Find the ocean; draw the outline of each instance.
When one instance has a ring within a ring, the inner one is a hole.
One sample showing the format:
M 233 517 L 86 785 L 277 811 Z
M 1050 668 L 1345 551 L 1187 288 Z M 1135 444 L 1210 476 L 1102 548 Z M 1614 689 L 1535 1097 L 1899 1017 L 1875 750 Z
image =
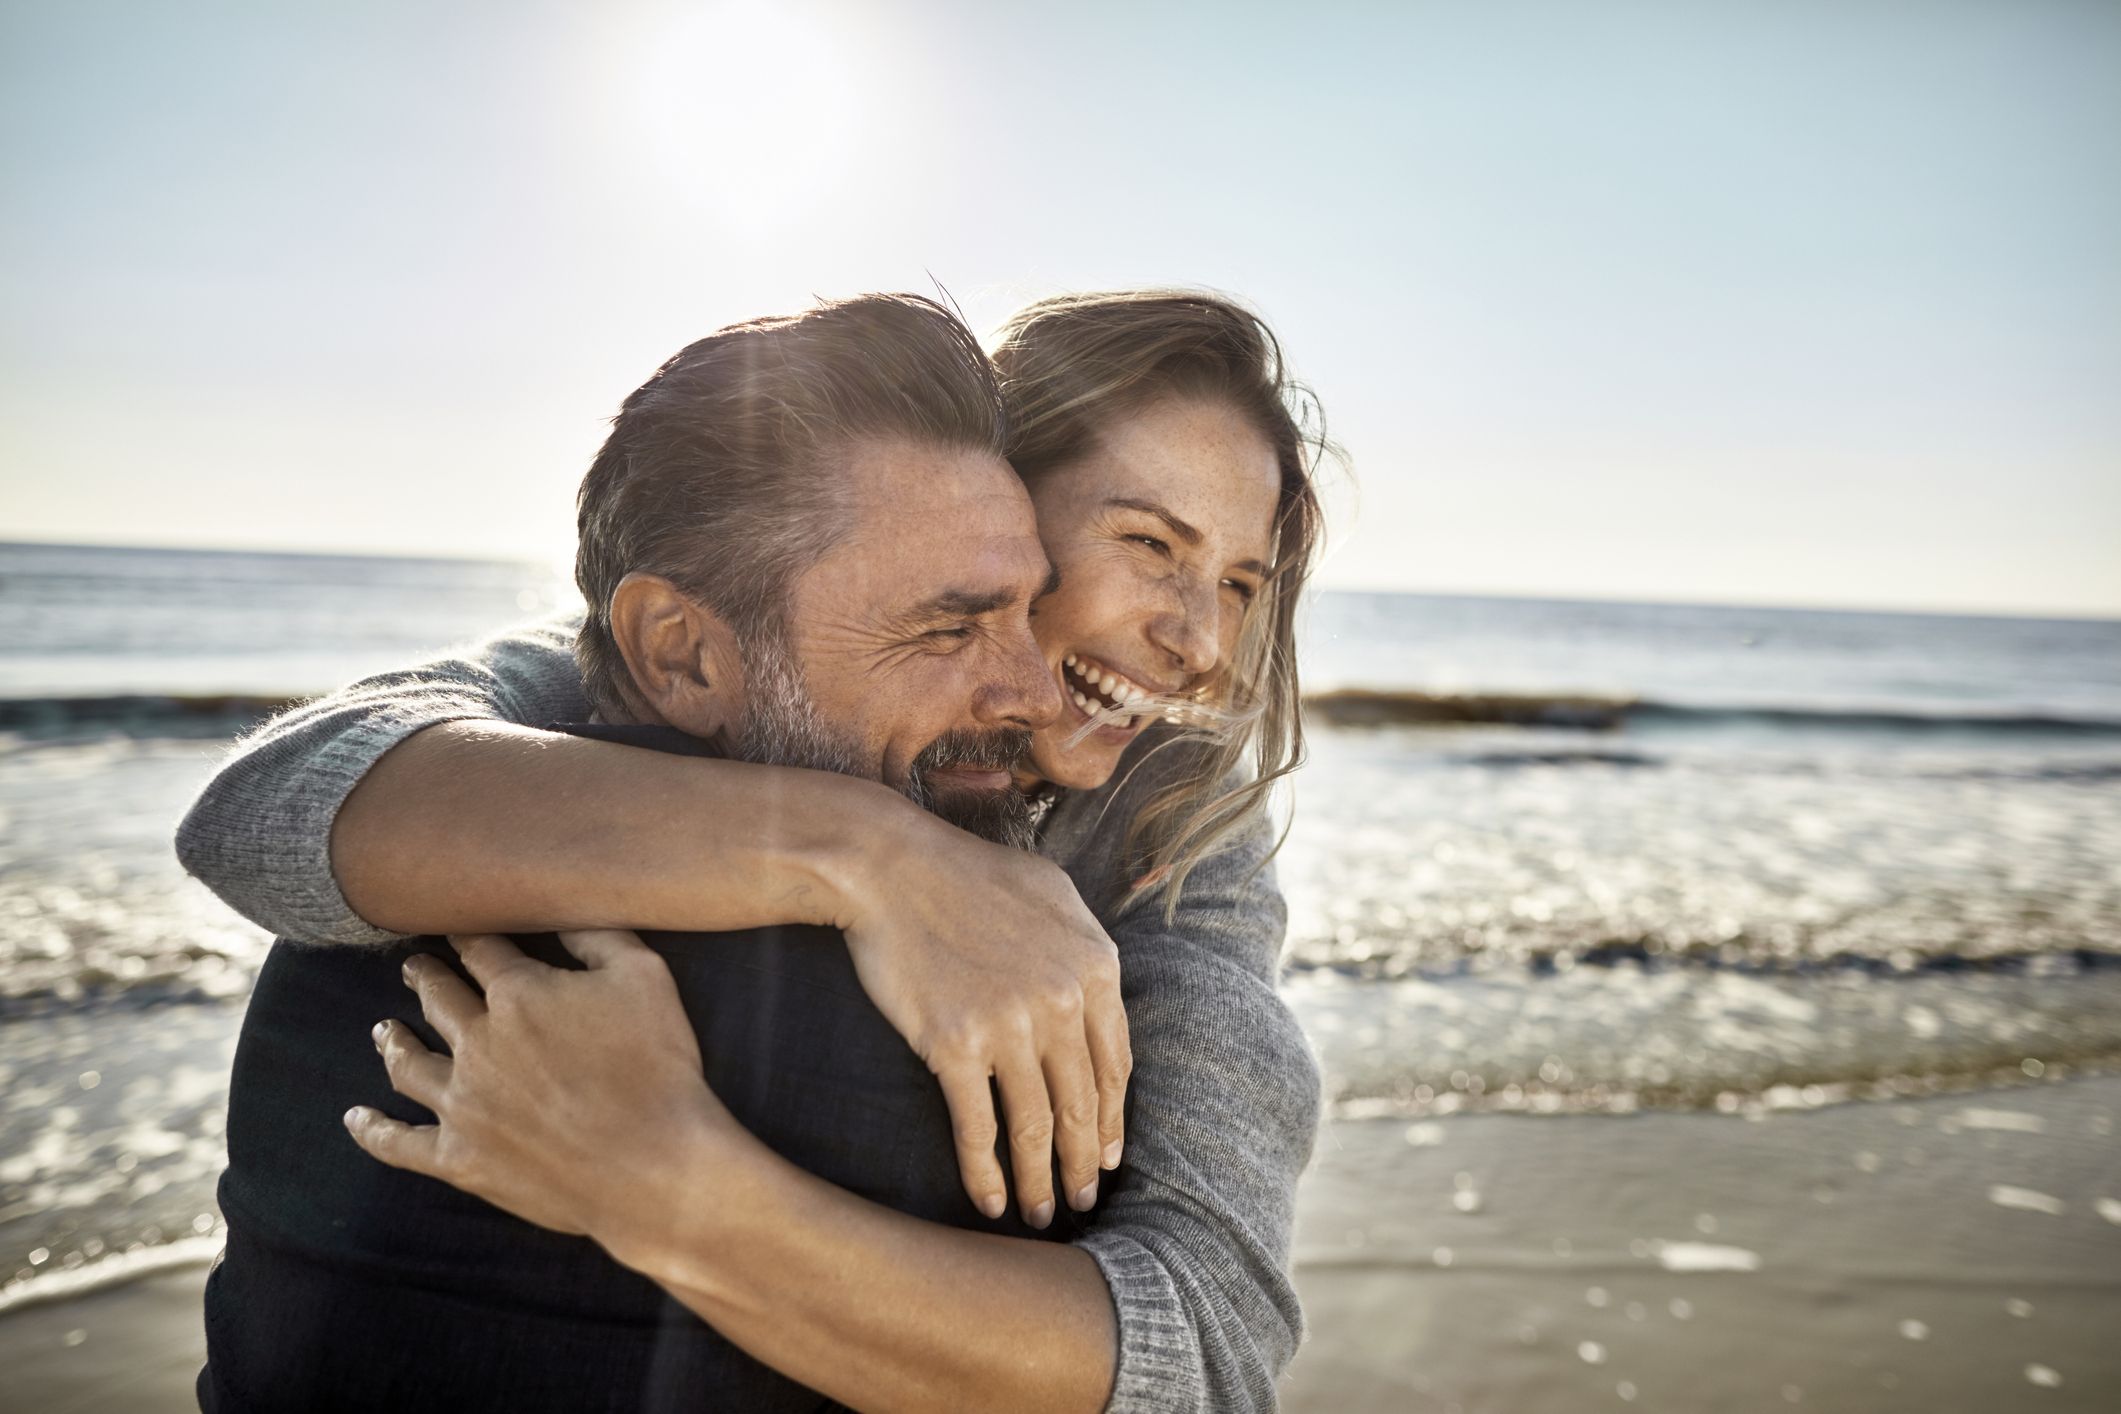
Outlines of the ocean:
M 1430 1118 L 1464 1112 L 1603 1114 L 1691 1110 L 1738 1116 L 2059 1082 L 2121 1057 L 2121 623 L 1327 592 L 1309 608 L 1303 660 L 1313 728 L 1278 871 L 1291 903 L 1287 988 L 1319 1050 L 1335 1115 L 1406 1117 L 1410 1145 Z M 0 1310 L 101 1270 L 195 1252 L 215 1240 L 226 1072 L 245 992 L 269 940 L 180 873 L 168 844 L 174 822 L 229 741 L 270 707 L 575 602 L 562 572 L 528 564 L 0 545 Z

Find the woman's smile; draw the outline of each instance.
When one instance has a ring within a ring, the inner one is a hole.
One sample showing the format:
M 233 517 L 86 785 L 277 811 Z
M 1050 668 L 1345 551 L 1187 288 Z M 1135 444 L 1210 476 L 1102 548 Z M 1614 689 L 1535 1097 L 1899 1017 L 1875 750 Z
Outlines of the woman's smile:
M 1126 722 L 1106 724 L 1100 731 L 1130 736 L 1161 710 L 1158 700 L 1166 690 L 1139 682 L 1100 660 L 1070 652 L 1064 656 L 1060 677 L 1062 689 L 1079 717 L 1086 721 L 1105 710 L 1122 710 L 1139 705 L 1139 710 Z

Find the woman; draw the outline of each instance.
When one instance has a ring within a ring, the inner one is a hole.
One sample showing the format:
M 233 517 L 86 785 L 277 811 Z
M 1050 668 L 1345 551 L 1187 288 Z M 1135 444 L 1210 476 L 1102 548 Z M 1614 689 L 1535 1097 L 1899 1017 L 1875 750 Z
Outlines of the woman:
M 1308 1156 L 1318 1081 L 1297 1029 L 1272 992 L 1282 913 L 1269 883 L 1251 880 L 1271 852 L 1264 794 L 1301 756 L 1292 620 L 1320 528 L 1309 476 L 1319 443 L 1299 421 L 1271 334 L 1234 305 L 1197 295 L 1131 294 L 1045 301 L 1012 319 L 995 356 L 1012 404 L 1013 447 L 1062 586 L 1038 605 L 1035 633 L 1074 709 L 1035 738 L 1032 789 L 1064 788 L 1043 837 L 1118 948 L 1133 1034 L 1135 1116 L 1125 1164 L 1078 1243 L 1062 1248 L 917 1223 L 781 1169 L 721 1116 L 693 1061 L 644 1091 L 637 1054 L 603 1056 L 582 1016 L 638 1016 L 683 1057 L 667 983 L 624 938 L 589 938 L 589 973 L 533 972 L 496 939 L 465 945 L 480 981 L 512 989 L 564 1054 L 479 1015 L 476 995 L 434 974 L 420 980 L 428 1012 L 461 1028 L 454 1074 L 397 1028 L 384 1037 L 395 1084 L 444 1116 L 443 1149 L 369 1117 L 356 1130 L 373 1151 L 436 1173 L 534 1221 L 595 1236 L 765 1362 L 835 1397 L 881 1407 L 949 1403 L 1160 1408 L 1267 1404 L 1300 1325 L 1285 1265 L 1295 1178 Z M 1082 931 L 1031 861 L 969 840 L 865 785 L 811 772 L 774 773 L 772 826 L 746 806 L 762 768 L 704 760 L 677 786 L 670 761 L 606 744 L 461 721 L 492 717 L 533 724 L 582 715 L 579 679 L 552 633 L 493 644 L 484 658 L 365 683 L 268 728 L 210 787 L 179 836 L 188 867 L 275 932 L 320 941 L 611 924 L 712 929 L 807 920 L 843 926 L 873 998 L 911 997 L 901 1031 L 926 1056 L 922 1003 L 960 983 L 966 949 L 1032 977 L 1043 951 L 994 941 Z M 1008 1096 L 1014 1166 L 1026 1219 L 1042 1227 L 1054 1210 L 1036 1107 L 1047 1108 L 1071 1207 L 1097 1202 L 1097 1169 L 1118 1163 L 1118 1086 L 1108 1037 L 1093 1103 L 1049 1062 L 1050 1096 Z M 647 1227 L 657 1180 L 705 1164 L 757 1180 L 744 1233 Z M 998 1212 L 1000 1170 L 952 1096 L 968 1193 Z M 566 1110 L 597 1133 L 555 1122 L 532 1077 L 565 1075 Z M 1148 729 L 1152 707 L 1221 723 L 1181 738 Z M 1044 1056 L 1066 1050 L 1066 1005 L 1054 1035 L 1032 1039 Z M 749 891 L 745 922 L 719 911 Z M 633 1124 L 645 1096 L 658 1123 Z

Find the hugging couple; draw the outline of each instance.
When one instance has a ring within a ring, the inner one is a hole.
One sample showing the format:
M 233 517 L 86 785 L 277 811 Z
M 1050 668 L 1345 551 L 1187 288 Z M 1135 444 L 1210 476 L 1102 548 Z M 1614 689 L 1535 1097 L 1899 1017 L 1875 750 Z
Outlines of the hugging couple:
M 1316 410 L 1257 317 L 1212 295 L 1154 291 L 1053 298 L 1014 315 L 990 356 L 949 310 L 916 296 L 868 296 L 726 328 L 680 351 L 626 400 L 579 491 L 577 578 L 587 613 L 356 685 L 287 713 L 244 741 L 179 827 L 185 867 L 279 938 L 259 976 L 234 1061 L 222 1201 L 228 1244 L 207 1285 L 204 1410 L 1269 1409 L 1302 1327 L 1288 1269 L 1295 1193 L 1320 1112 L 1317 1065 L 1275 985 L 1286 914 L 1272 876 L 1268 789 L 1302 757 L 1293 618 L 1320 536 Z

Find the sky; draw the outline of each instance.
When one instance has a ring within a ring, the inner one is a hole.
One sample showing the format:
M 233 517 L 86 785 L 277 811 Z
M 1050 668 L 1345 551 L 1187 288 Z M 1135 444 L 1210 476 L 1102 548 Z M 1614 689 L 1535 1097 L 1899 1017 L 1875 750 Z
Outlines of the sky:
M 1335 479 L 1328 586 L 1647 599 L 2121 615 L 2121 4 L 2054 0 L 1598 0 L 1367 4 L 641 3 L 114 5 L 0 3 L 0 539 L 566 558 L 574 489 L 621 398 L 673 350 L 724 323 L 871 289 L 946 289 L 983 331 L 1024 301 L 1061 290 L 1176 283 L 1238 294 L 1271 320 L 1353 468 Z

